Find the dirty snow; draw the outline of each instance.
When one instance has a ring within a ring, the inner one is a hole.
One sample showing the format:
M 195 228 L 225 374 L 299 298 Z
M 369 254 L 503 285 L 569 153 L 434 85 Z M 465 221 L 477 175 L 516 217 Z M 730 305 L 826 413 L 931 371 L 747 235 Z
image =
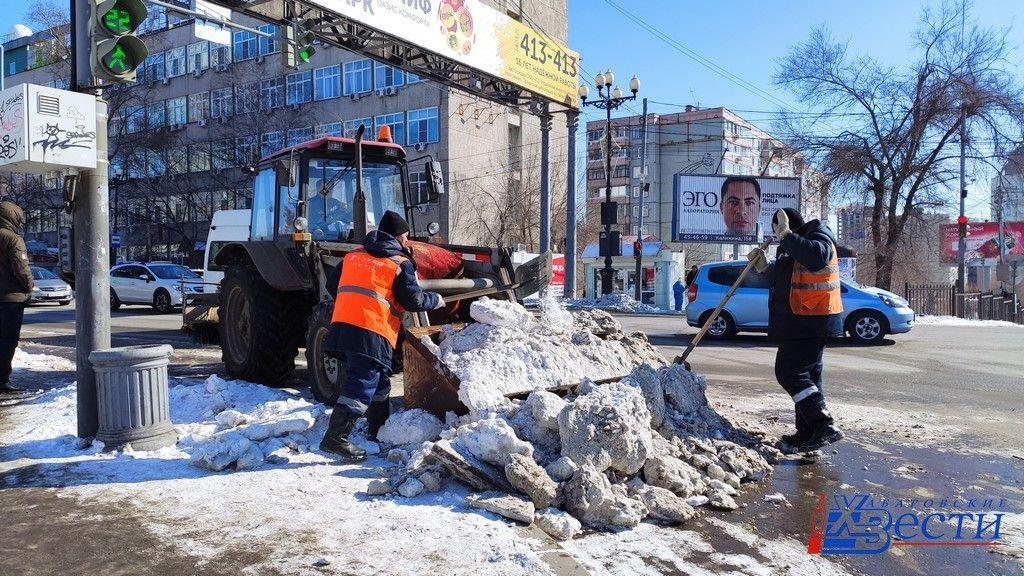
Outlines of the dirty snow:
M 1009 327 L 1024 328 L 1024 324 L 1017 324 L 1012 322 L 996 320 L 979 320 L 967 319 L 951 316 L 918 315 L 915 319 L 915 325 L 947 326 L 970 327 Z
M 388 419 L 378 432 L 377 437 L 382 444 L 394 446 L 401 446 L 420 445 L 424 442 L 436 440 L 442 429 L 442 424 L 440 420 L 431 414 L 419 409 L 405 410 Z
M 579 299 L 566 301 L 567 307 L 571 309 L 588 308 L 592 308 L 630 313 L 653 313 L 658 314 L 668 312 L 659 308 L 639 302 L 631 295 L 620 292 L 608 294 L 595 299 Z

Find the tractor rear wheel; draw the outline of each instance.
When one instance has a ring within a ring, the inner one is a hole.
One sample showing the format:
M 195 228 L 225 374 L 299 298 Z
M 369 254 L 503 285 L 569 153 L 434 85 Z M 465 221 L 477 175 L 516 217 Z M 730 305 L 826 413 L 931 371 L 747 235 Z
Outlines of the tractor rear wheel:
M 319 304 L 315 307 L 310 317 L 306 334 L 306 356 L 311 392 L 316 400 L 330 406 L 334 406 L 345 379 L 345 361 L 328 355 L 324 353 L 324 345 L 330 327 L 333 310 L 333 302 L 327 301 Z
M 287 385 L 293 372 L 305 318 L 304 307 L 307 301 L 302 294 L 276 291 L 264 280 L 253 264 L 231 264 L 225 274 L 220 290 L 219 334 L 226 371 L 233 378 L 274 386 Z

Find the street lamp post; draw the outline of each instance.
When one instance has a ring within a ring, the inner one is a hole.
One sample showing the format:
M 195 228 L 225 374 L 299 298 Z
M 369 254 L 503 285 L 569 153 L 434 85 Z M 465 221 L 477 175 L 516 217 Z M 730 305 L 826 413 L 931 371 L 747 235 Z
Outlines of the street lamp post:
M 636 75 L 631 78 L 629 87 L 632 94 L 625 97 L 618 86 L 612 87 L 614 83 L 614 74 L 609 70 L 604 73 L 597 73 L 594 83 L 598 90 L 599 98 L 588 102 L 589 90 L 585 84 L 579 87 L 579 95 L 583 106 L 590 106 L 606 110 L 605 145 L 606 196 L 601 208 L 602 222 L 605 228 L 604 259 L 601 290 L 602 295 L 611 294 L 613 286 L 613 276 L 612 257 L 621 250 L 621 241 L 613 246 L 612 226 L 617 224 L 617 204 L 612 201 L 611 167 L 612 137 L 611 112 L 621 106 L 624 102 L 635 100 L 640 87 L 640 82 Z

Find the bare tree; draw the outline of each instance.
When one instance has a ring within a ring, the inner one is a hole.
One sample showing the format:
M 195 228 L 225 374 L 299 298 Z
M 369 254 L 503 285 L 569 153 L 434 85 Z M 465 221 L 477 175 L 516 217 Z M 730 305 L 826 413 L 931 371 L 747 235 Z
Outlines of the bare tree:
M 907 69 L 884 64 L 867 56 L 850 56 L 847 43 L 835 41 L 823 27 L 812 32 L 808 40 L 797 44 L 780 63 L 775 83 L 793 91 L 801 102 L 815 111 L 810 114 L 786 114 L 778 127 L 784 138 L 821 168 L 834 187 L 843 186 L 858 193 L 866 188 L 871 209 L 871 252 L 874 259 L 875 285 L 891 289 L 896 252 L 908 228 L 907 221 L 928 206 L 943 205 L 949 198 L 957 170 L 957 135 L 964 122 L 972 137 L 967 144 L 972 156 L 987 156 L 986 143 L 997 149 L 1021 141 L 1024 124 L 1024 92 L 1007 66 L 1012 51 L 1006 40 L 1008 29 L 994 30 L 979 28 L 960 6 L 944 5 L 938 11 L 924 10 L 915 40 L 916 60 Z

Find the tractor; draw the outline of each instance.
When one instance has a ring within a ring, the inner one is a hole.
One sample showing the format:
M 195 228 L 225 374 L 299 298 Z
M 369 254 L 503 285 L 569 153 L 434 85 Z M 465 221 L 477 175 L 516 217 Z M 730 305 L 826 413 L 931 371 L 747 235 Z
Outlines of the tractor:
M 414 229 L 421 213 L 410 192 L 409 165 L 404 148 L 390 141 L 389 130 L 383 126 L 377 141 L 364 140 L 364 127 L 359 128 L 354 138 L 325 137 L 286 148 L 263 158 L 257 165 L 254 181 L 249 239 L 225 244 L 214 257 L 215 264 L 226 268 L 214 311 L 223 361 L 229 376 L 272 386 L 290 385 L 299 347 L 305 347 L 311 390 L 317 400 L 333 404 L 344 378 L 344 360 L 324 353 L 323 347 L 331 319 L 340 270 L 345 253 L 360 247 L 368 229 L 372 229 L 388 209 L 404 215 Z M 468 313 L 470 301 L 483 296 L 519 300 L 547 285 L 551 275 L 550 252 L 516 268 L 509 249 L 443 244 L 438 239 L 439 226 L 432 222 L 426 228 L 430 236 L 413 238 L 411 251 L 424 289 L 440 292 L 449 306 L 429 313 L 406 314 L 403 323 L 404 350 L 444 324 L 472 321 Z M 436 358 L 429 358 L 421 344 L 414 354 L 404 354 L 400 343 L 393 368 L 396 373 L 416 362 L 412 369 L 421 384 L 447 377 Z M 426 166 L 430 190 L 424 202 L 436 202 L 444 192 L 439 163 L 425 156 Z

